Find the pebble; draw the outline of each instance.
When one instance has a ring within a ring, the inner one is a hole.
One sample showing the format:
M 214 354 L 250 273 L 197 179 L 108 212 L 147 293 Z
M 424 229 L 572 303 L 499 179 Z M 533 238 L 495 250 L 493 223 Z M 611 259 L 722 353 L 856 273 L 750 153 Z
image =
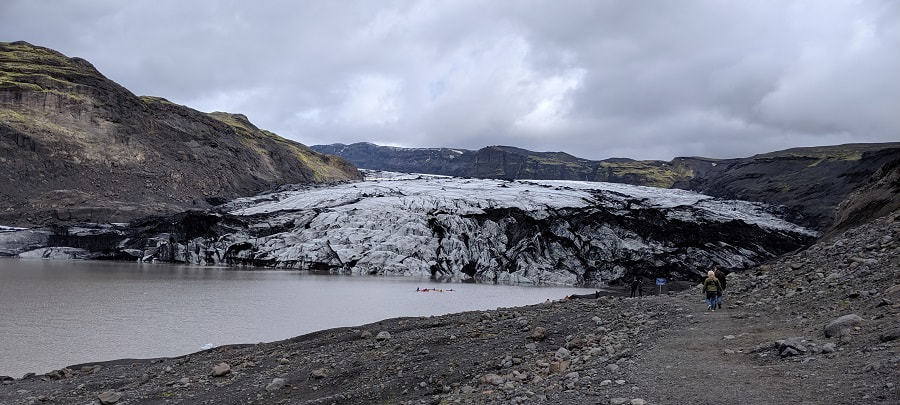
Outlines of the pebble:
M 113 391 L 104 391 L 98 395 L 98 399 L 102 405 L 106 405 L 113 404 L 117 402 L 121 399 L 121 394 Z
M 227 375 L 231 373 L 231 368 L 228 363 L 222 362 L 212 368 L 211 375 L 214 377 L 221 377 Z
M 265 388 L 265 390 L 270 392 L 279 390 L 279 389 L 283 388 L 286 384 L 286 380 L 283 378 L 273 378 L 273 379 Z

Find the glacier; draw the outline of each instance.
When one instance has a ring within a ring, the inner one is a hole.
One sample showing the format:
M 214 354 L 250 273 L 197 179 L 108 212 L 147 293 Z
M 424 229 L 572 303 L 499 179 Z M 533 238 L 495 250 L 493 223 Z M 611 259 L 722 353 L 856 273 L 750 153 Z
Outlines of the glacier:
M 818 233 L 781 219 L 779 208 L 751 202 L 719 199 L 688 191 L 598 182 L 477 179 L 367 171 L 365 181 L 324 186 L 287 186 L 252 197 L 236 199 L 216 208 L 215 212 L 193 214 L 176 219 L 167 233 L 163 223 L 145 227 L 141 234 L 131 231 L 119 248 L 141 259 L 213 265 L 236 265 L 355 274 L 429 276 L 442 280 L 471 280 L 491 282 L 599 286 L 631 276 L 694 279 L 714 264 L 732 270 L 745 268 L 808 244 Z

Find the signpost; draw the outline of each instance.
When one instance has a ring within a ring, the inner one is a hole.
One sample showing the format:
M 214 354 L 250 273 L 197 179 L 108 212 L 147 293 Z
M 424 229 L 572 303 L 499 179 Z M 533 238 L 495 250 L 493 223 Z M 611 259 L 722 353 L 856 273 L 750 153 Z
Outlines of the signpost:
M 664 278 L 656 278 L 656 285 L 660 286 L 659 287 L 659 295 L 661 295 L 661 290 L 662 286 L 666 285 L 666 279 Z

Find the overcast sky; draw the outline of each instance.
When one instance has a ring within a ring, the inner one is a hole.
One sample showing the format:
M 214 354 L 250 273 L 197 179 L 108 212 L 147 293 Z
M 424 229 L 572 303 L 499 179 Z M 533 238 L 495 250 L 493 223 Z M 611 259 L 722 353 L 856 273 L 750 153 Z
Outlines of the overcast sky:
M 490 145 L 510 145 L 538 151 L 562 151 L 584 158 L 624 157 L 668 160 L 677 156 L 740 157 L 798 146 L 900 141 L 900 2 L 885 0 L 735 1 L 539 0 L 451 1 L 73 0 L 1 0 L 0 5 L 0 42 L 21 40 L 87 59 L 103 74 L 139 95 L 153 95 L 206 112 L 223 111 L 245 114 L 257 126 L 306 144 L 369 142 L 408 147 L 450 147 L 476 149 Z

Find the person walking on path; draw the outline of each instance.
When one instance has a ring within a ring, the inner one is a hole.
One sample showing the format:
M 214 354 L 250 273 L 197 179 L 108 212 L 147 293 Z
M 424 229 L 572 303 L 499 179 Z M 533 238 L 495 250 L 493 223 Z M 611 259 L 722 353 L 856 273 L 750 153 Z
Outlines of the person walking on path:
M 708 311 L 715 311 L 717 303 L 718 295 L 718 291 L 722 290 L 719 280 L 715 276 L 715 272 L 711 270 L 707 272 L 707 277 L 703 283 L 703 291 L 706 295 L 706 301 L 708 305 Z
M 636 292 L 638 293 L 641 298 L 642 296 L 642 281 L 639 277 L 635 276 L 630 285 L 631 287 L 631 293 L 630 297 L 634 299 Z
M 718 292 L 717 297 L 717 308 L 721 310 L 722 306 L 724 296 L 724 292 L 726 289 L 726 275 L 718 266 L 714 266 L 714 274 L 717 280 L 719 281 L 721 288 Z

